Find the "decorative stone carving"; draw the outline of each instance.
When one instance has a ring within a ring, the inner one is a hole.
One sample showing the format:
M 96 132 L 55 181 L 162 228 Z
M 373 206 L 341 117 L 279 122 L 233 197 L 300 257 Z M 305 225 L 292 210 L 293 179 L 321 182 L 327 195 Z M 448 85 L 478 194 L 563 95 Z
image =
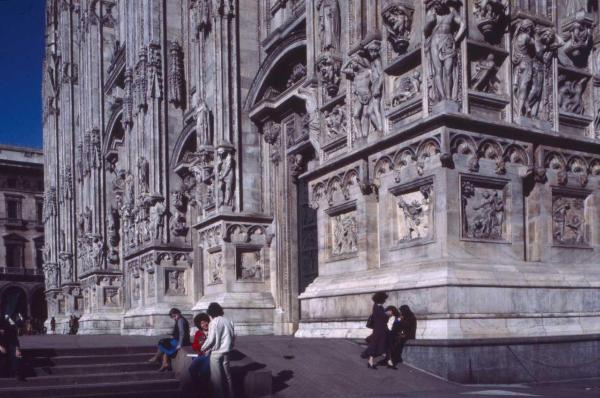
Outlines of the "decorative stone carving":
M 564 74 L 560 74 L 558 78 L 558 102 L 559 108 L 562 112 L 566 112 L 578 114 L 584 114 L 585 106 L 583 95 L 586 85 L 588 81 L 588 77 L 570 78 Z
M 108 307 L 117 307 L 120 305 L 119 288 L 113 287 L 104 287 L 103 290 L 103 304 Z
M 210 30 L 211 24 L 211 0 L 195 0 L 191 2 L 190 8 L 192 9 L 194 26 L 195 28 L 195 37 L 199 39 L 201 33 L 207 34 Z
M 169 46 L 169 59 L 168 82 L 168 101 L 176 106 L 182 106 L 185 100 L 185 92 L 184 94 L 185 86 L 183 60 L 183 53 L 181 47 L 178 42 L 172 41 Z
M 164 229 L 166 214 L 166 208 L 163 199 L 158 199 L 149 209 L 149 227 L 151 235 L 154 240 L 158 240 L 162 241 L 164 238 Z
M 189 229 L 186 216 L 187 212 L 188 198 L 183 192 L 179 191 L 174 191 L 172 194 L 173 207 L 175 211 L 170 224 L 170 229 L 174 236 L 187 236 Z
M 292 69 L 292 70 L 291 74 L 286 83 L 286 87 L 288 88 L 292 86 L 305 77 L 307 72 L 306 66 L 302 63 L 297 63 Z
M 216 175 L 218 176 L 219 190 L 219 206 L 233 206 L 233 199 L 235 179 L 235 161 L 233 156 L 235 149 L 230 143 L 222 143 L 217 149 L 217 155 L 218 159 L 216 167 Z
M 328 141 L 334 140 L 339 138 L 347 136 L 347 130 L 346 111 L 344 105 L 340 105 L 333 108 L 332 110 L 323 112 L 323 116 L 325 121 L 325 125 L 326 139 Z
M 239 280 L 246 281 L 263 281 L 263 268 L 260 251 L 242 251 L 238 257 L 239 264 L 237 270 L 237 276 Z
M 148 47 L 147 80 L 147 98 L 159 99 L 163 97 L 162 78 L 161 46 L 156 42 L 151 42 Z
M 463 181 L 461 189 L 462 215 L 462 234 L 463 238 L 490 240 L 504 240 L 505 204 L 505 194 L 504 189 L 500 188 L 483 186 L 470 181 Z
M 139 158 L 137 166 L 138 168 L 138 186 L 141 194 L 145 194 L 149 193 L 149 161 L 143 156 Z
M 378 133 L 383 131 L 383 119 L 381 107 L 382 107 L 383 74 L 380 57 L 381 41 L 376 38 L 366 44 L 358 51 L 353 54 L 343 69 L 343 71 L 349 79 L 353 81 L 353 90 L 352 113 L 356 133 L 354 138 L 368 137 L 372 125 Z
M 136 111 L 145 110 L 147 106 L 146 95 L 148 83 L 147 73 L 148 51 L 146 47 L 141 47 L 138 53 L 138 60 L 135 69 L 135 74 L 133 90 L 133 105 Z
M 293 179 L 297 179 L 299 175 L 303 173 L 305 169 L 306 162 L 302 154 L 296 153 L 298 154 L 290 155 L 288 157 L 288 162 L 290 169 L 290 174 Z
M 123 126 L 127 129 L 131 128 L 133 123 L 134 105 L 134 92 L 133 71 L 131 68 L 127 68 L 124 73 L 124 83 L 123 108 L 122 117 L 121 121 Z
M 500 81 L 497 76 L 498 68 L 496 63 L 494 54 L 489 53 L 487 57 L 476 62 L 473 64 L 474 72 L 470 80 L 471 89 L 478 91 L 495 94 L 498 93 L 498 85 Z
M 393 2 L 383 9 L 382 13 L 383 23 L 387 31 L 387 38 L 395 52 L 399 54 L 405 53 L 409 45 L 414 9 L 410 3 L 397 2 Z
M 222 252 L 217 252 L 213 253 L 208 253 L 208 264 L 209 280 L 209 284 L 219 284 L 223 283 L 224 275 L 223 256 Z
M 429 71 L 431 79 L 431 91 L 430 96 L 432 103 L 448 100 L 458 101 L 458 90 L 460 83 L 458 78 L 459 72 L 457 65 L 459 53 L 457 46 L 463 38 L 466 30 L 466 26 L 460 14 L 459 8 L 462 3 L 458 0 L 428 0 L 426 4 L 427 13 L 424 28 L 426 56 L 429 64 Z
M 43 211 L 43 221 L 45 222 L 54 217 L 57 213 L 56 187 L 52 186 L 46 192 L 44 196 Z
M 584 16 L 580 16 L 566 24 L 563 28 L 563 34 L 562 38 L 564 45 L 558 51 L 558 59 L 562 66 L 583 68 L 587 66 L 589 55 L 593 46 L 593 33 L 592 29 L 594 24 L 593 20 L 589 19 Z
M 331 217 L 332 255 L 335 256 L 357 253 L 358 249 L 358 227 L 356 217 L 356 211 L 345 212 Z
M 476 19 L 478 29 L 480 30 L 486 40 L 496 43 L 503 34 L 508 20 L 508 0 L 474 0 L 473 13 Z
M 65 283 L 73 282 L 73 267 L 72 254 L 64 252 L 59 254 L 61 269 L 62 282 Z
M 195 101 L 195 107 L 194 116 L 196 124 L 196 128 L 197 148 L 200 148 L 212 145 L 213 141 L 213 132 L 211 118 L 211 113 L 207 103 L 200 97 L 198 93 L 194 93 Z
M 543 98 L 544 91 L 550 91 L 546 86 L 550 81 L 550 73 L 549 68 L 554 53 L 561 44 L 556 41 L 556 36 L 553 29 L 541 27 L 537 28 L 534 22 L 529 19 L 522 19 L 516 26 L 512 44 L 512 61 L 514 66 L 513 83 L 515 114 L 521 116 L 537 118 Z
M 318 26 L 319 40 L 321 51 L 326 52 L 324 51 L 340 50 L 341 17 L 339 5 L 337 0 L 319 0 L 317 4 L 318 16 Z
M 47 290 L 54 289 L 58 288 L 60 283 L 59 280 L 59 269 L 57 263 L 47 263 L 43 265 L 43 268 Z
M 584 215 L 585 206 L 583 197 L 577 197 L 558 194 L 554 194 L 552 200 L 553 243 L 560 245 L 568 245 L 583 246 L 587 245 L 587 240 L 585 234 L 585 213 Z
M 407 192 L 399 195 L 397 204 L 399 208 L 398 217 L 398 240 L 401 242 L 407 242 L 415 240 L 429 238 L 432 225 L 432 219 L 431 196 L 432 186 L 430 184 L 421 186 L 418 190 Z
M 97 169 L 102 167 L 102 151 L 100 130 L 95 128 L 90 131 L 90 167 Z
M 394 81 L 393 88 L 393 96 L 391 102 L 392 107 L 398 106 L 420 94 L 421 88 L 421 75 L 420 71 L 416 70 L 409 74 L 409 75 L 397 77 Z
M 165 280 L 167 281 L 165 294 L 170 295 L 186 295 L 185 282 L 185 271 L 181 270 L 166 270 Z
M 337 56 L 330 53 L 324 53 L 319 56 L 316 63 L 316 67 L 321 84 L 324 88 L 326 93 L 329 97 L 333 97 L 337 95 L 339 90 L 340 82 L 341 59 Z

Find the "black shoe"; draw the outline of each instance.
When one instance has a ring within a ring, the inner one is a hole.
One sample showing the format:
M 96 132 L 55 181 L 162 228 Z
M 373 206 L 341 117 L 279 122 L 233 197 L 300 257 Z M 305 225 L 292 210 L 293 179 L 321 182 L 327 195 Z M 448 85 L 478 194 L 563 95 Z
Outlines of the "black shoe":
M 367 367 L 370 369 L 377 370 L 377 367 L 368 363 L 367 362 Z

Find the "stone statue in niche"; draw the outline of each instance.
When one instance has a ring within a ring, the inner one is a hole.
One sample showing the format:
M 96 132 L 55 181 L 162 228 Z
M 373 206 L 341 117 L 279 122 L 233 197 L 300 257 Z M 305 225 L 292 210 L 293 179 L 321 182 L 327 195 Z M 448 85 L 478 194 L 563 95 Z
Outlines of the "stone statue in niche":
M 349 79 L 353 81 L 353 92 L 352 115 L 354 122 L 356 133 L 355 138 L 367 137 L 372 124 L 377 132 L 383 132 L 383 120 L 381 106 L 381 99 L 383 88 L 383 74 L 379 57 L 381 45 L 380 40 L 374 40 L 367 44 L 360 50 L 352 55 L 346 65 L 344 66 L 343 71 Z
M 317 3 L 319 36 L 321 52 L 322 51 L 340 50 L 341 19 L 339 5 L 337 0 L 321 0 Z
M 320 80 L 325 89 L 326 93 L 329 97 L 333 97 L 338 94 L 340 83 L 340 75 L 341 61 L 339 57 L 329 53 L 325 53 L 320 55 L 318 59 L 317 58 L 316 68 L 319 74 Z
M 184 271 L 176 270 L 168 270 L 167 273 L 167 289 L 166 294 L 179 295 L 185 295 L 186 293 L 185 286 Z
M 427 4 L 426 20 L 424 25 L 425 43 L 425 49 L 429 65 L 429 71 L 432 81 L 432 88 L 431 99 L 433 103 L 448 100 L 457 101 L 459 84 L 457 63 L 458 57 L 457 45 L 463 38 L 466 30 L 466 26 L 459 12 L 460 1 L 451 0 L 429 0 Z
M 223 257 L 222 253 L 218 252 L 219 253 L 213 253 L 208 255 L 209 269 L 209 280 L 211 284 L 219 284 L 223 283 L 224 270 L 223 269 Z
M 90 233 L 92 232 L 92 222 L 93 216 L 92 211 L 87 205 L 84 212 L 85 228 L 85 232 Z
M 43 268 L 45 275 L 45 279 L 47 288 L 50 289 L 57 288 L 59 285 L 58 277 L 59 279 L 58 266 L 53 263 L 46 263 Z
M 473 13 L 476 19 L 478 28 L 486 39 L 487 40 L 496 43 L 504 33 L 504 29 L 508 20 L 508 0 L 476 0 L 474 3 Z
M 152 238 L 155 240 L 162 240 L 164 235 L 164 228 L 166 213 L 166 208 L 163 200 L 158 200 L 154 205 L 150 207 L 149 212 L 149 227 L 152 234 Z
M 498 85 L 500 81 L 497 76 L 498 68 L 495 59 L 494 54 L 489 54 L 486 58 L 475 63 L 474 68 L 475 72 L 471 79 L 470 83 L 473 90 L 490 93 L 498 93 Z
M 240 267 L 238 273 L 240 279 L 246 281 L 262 281 L 263 275 L 260 252 L 256 251 L 257 252 L 247 252 L 241 253 L 240 258 Z
M 183 192 L 179 191 L 174 191 L 172 194 L 173 208 L 175 209 L 175 213 L 171 221 L 170 225 L 170 229 L 174 236 L 186 236 L 189 229 L 187 225 L 186 214 L 187 210 L 188 198 Z
M 306 66 L 302 63 L 297 63 L 299 64 L 294 65 L 292 69 L 292 71 L 286 83 L 286 87 L 288 88 L 292 86 L 301 80 L 306 76 L 307 72 Z
M 118 295 L 119 293 L 118 288 L 106 287 L 108 288 L 104 288 L 104 304 L 105 306 L 114 307 L 119 306 L 119 299 Z
M 73 278 L 73 267 L 72 256 L 68 253 L 61 253 L 60 256 L 59 255 L 62 265 L 61 269 L 62 277 L 62 281 L 65 282 L 72 282 Z
M 394 80 L 393 89 L 394 95 L 392 99 L 392 106 L 397 106 L 403 103 L 416 96 L 420 93 L 421 87 L 421 75 L 420 71 L 416 70 L 410 74 L 406 76 L 399 77 Z
M 140 193 L 141 194 L 149 193 L 149 164 L 148 160 L 144 157 L 140 157 L 138 161 L 138 182 Z
M 356 217 L 356 212 L 350 212 L 337 215 L 332 218 L 332 255 L 336 256 L 341 255 L 354 253 L 358 251 L 358 229 Z
M 572 23 L 563 28 L 563 38 L 564 44 L 558 51 L 558 59 L 562 66 L 583 68 L 587 66 L 587 60 L 593 46 L 593 31 L 592 33 L 593 22 L 583 18 L 579 18 Z
M 77 226 L 78 234 L 79 236 L 83 236 L 86 232 L 85 227 L 85 218 L 84 213 L 80 213 L 77 218 Z
M 555 244 L 576 245 L 586 245 L 585 230 L 584 199 L 582 198 L 557 195 L 553 197 L 552 211 L 553 231 L 553 240 Z
M 517 24 L 512 45 L 512 61 L 514 65 L 514 75 L 513 88 L 515 100 L 515 113 L 520 116 L 537 118 L 542 100 L 546 78 L 546 69 L 550 65 L 554 53 L 561 44 L 556 41 L 556 36 L 552 28 L 536 28 L 534 22 L 529 19 L 523 19 Z
M 332 140 L 346 136 L 346 114 L 345 110 L 343 106 L 336 106 L 335 108 L 329 111 L 324 111 L 323 115 L 325 120 L 326 130 L 326 140 Z
M 430 206 L 431 202 L 431 185 L 422 186 L 419 191 L 410 192 L 400 195 L 398 199 L 398 205 L 400 209 L 398 222 L 399 230 L 399 240 L 403 242 L 426 238 L 429 236 L 431 210 Z
M 234 149 L 232 145 L 228 143 L 220 145 L 217 151 L 218 160 L 217 165 L 217 173 L 219 184 L 219 193 L 220 195 L 219 206 L 232 206 L 233 202 L 233 197 L 235 177 L 235 169 L 234 171 L 235 161 L 233 158 Z
M 568 16 L 573 16 L 577 14 L 578 13 L 582 12 L 584 13 L 588 11 L 588 6 L 589 0 L 566 0 L 566 4 L 565 8 L 567 17 Z
M 385 8 L 382 12 L 383 23 L 387 31 L 387 37 L 393 48 L 396 53 L 401 54 L 405 53 L 409 45 L 410 34 L 411 32 L 414 9 L 407 4 L 399 2 L 395 3 L 392 3 Z
M 558 78 L 558 102 L 559 108 L 562 112 L 566 112 L 583 115 L 584 111 L 584 104 L 583 95 L 588 79 L 586 76 L 578 79 L 568 79 L 567 75 L 562 74 Z
M 198 92 L 194 96 L 197 98 L 196 102 L 195 115 L 196 127 L 197 147 L 199 148 L 212 145 L 213 140 L 212 137 L 212 127 L 210 109 L 209 111 L 208 105 L 203 99 L 199 97 Z
M 141 299 L 141 291 L 140 280 L 139 276 L 133 279 L 133 290 L 132 295 L 133 301 L 137 302 L 138 301 Z
M 90 256 L 91 264 L 94 269 L 101 269 L 104 261 L 105 253 L 105 245 L 100 236 L 95 236 L 91 239 Z
M 467 181 L 462 183 L 462 193 L 461 197 L 462 207 L 462 233 L 463 237 L 467 238 L 491 240 L 504 240 L 504 220 L 505 214 L 504 197 L 504 193 L 502 189 L 482 187 L 474 185 L 471 181 Z

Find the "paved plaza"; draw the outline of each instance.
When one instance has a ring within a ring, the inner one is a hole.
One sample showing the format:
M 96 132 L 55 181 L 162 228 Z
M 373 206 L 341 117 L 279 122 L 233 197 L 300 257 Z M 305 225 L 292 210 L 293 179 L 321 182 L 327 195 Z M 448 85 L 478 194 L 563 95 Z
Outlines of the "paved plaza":
M 403 397 L 426 398 L 459 397 L 546 397 L 559 398 L 600 397 L 600 379 L 528 385 L 460 385 L 443 380 L 405 365 L 400 365 L 396 371 L 381 367 L 375 371 L 367 369 L 364 360 L 360 358 L 361 347 L 356 341 L 339 339 L 298 339 L 285 336 L 241 336 L 236 341 L 237 350 L 256 361 L 256 369 L 262 368 L 272 371 L 274 397 L 331 397 Z M 147 346 L 155 343 L 159 337 L 139 336 L 86 336 L 48 335 L 44 336 L 26 336 L 21 339 L 24 349 L 48 349 L 122 347 Z

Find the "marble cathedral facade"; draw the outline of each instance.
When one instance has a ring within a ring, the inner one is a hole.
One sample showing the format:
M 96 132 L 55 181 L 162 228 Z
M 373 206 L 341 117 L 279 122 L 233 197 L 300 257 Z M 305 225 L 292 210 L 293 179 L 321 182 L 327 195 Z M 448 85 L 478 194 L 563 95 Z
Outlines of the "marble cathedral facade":
M 343 337 L 364 337 L 373 291 L 387 290 L 392 304 L 408 303 L 419 316 L 418 338 L 455 339 L 600 334 L 600 17 L 597 1 L 502 0 L 47 0 L 47 42 L 43 85 L 45 156 L 46 293 L 50 314 L 64 324 L 69 314 L 81 314 L 80 333 L 154 334 L 169 331 L 168 308 L 177 306 L 189 314 L 204 310 L 211 301 L 219 301 L 235 321 L 240 333 Z

